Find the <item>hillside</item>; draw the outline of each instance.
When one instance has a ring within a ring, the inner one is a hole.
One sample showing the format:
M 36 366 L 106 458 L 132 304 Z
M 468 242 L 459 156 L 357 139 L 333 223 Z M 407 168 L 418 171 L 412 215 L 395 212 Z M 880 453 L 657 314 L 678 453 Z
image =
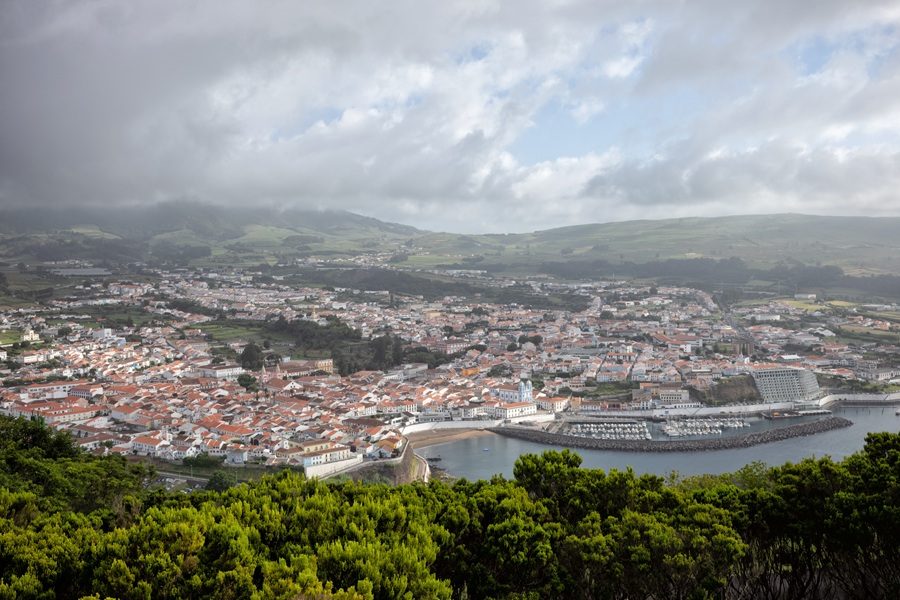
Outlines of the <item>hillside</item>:
M 281 257 L 339 253 L 353 255 L 369 251 L 393 251 L 402 242 L 420 233 L 416 228 L 389 223 L 343 211 L 325 211 L 290 209 L 222 207 L 193 203 L 162 203 L 138 207 L 96 208 L 15 208 L 0 211 L 0 260 L 28 262 L 80 258 L 118 262 L 145 261 L 153 258 L 187 260 L 228 264 L 257 263 Z
M 501 264 L 515 267 L 540 261 L 599 260 L 642 263 L 655 260 L 740 257 L 751 266 L 764 268 L 780 264 L 837 265 L 849 274 L 900 273 L 900 218 L 839 217 L 783 214 L 634 221 L 573 226 L 520 234 L 463 235 L 427 234 L 416 240 L 417 249 L 437 263 L 451 257 L 483 256 L 477 264 Z
M 31 262 L 77 258 L 123 262 L 155 260 L 227 265 L 256 264 L 308 256 L 352 256 L 376 252 L 391 254 L 395 265 L 408 268 L 449 266 L 507 272 L 559 274 L 558 264 L 574 265 L 576 273 L 595 273 L 598 261 L 610 265 L 657 263 L 669 260 L 741 258 L 748 267 L 759 269 L 805 265 L 835 265 L 849 275 L 900 274 L 900 218 L 837 217 L 790 214 L 633 221 L 572 226 L 520 234 L 460 234 L 428 232 L 343 211 L 226 207 L 189 203 L 170 203 L 136 207 L 98 208 L 24 208 L 0 210 L 0 262 Z

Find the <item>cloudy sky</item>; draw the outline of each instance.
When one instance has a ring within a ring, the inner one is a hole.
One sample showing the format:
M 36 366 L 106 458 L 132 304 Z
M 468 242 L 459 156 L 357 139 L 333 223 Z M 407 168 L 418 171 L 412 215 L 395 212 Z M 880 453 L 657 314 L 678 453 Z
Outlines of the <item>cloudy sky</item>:
M 524 231 L 561 225 L 643 218 L 781 212 L 900 215 L 900 2 L 896 0 L 712 0 L 376 1 L 65 1 L 0 1 L 0 205 L 129 204 L 185 199 L 219 203 L 340 208 L 425 228 L 455 231 Z

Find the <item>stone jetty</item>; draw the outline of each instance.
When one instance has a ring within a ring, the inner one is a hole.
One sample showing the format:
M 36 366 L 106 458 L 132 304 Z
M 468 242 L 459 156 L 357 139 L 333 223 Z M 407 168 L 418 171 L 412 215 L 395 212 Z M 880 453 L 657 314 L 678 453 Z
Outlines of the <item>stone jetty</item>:
M 712 439 L 684 440 L 607 440 L 559 434 L 521 427 L 492 427 L 487 430 L 498 434 L 544 444 L 567 447 L 602 450 L 645 452 L 702 451 L 741 448 L 798 437 L 816 434 L 853 425 L 851 421 L 840 417 L 830 417 L 822 419 L 743 435 L 725 436 Z

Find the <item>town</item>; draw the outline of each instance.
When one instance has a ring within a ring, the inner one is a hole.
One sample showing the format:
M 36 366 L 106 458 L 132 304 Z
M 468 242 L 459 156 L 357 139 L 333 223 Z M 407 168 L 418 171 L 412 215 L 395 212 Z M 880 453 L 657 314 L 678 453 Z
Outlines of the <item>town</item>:
M 180 269 L 133 277 L 111 274 L 85 278 L 67 295 L 0 313 L 0 359 L 3 363 L 0 413 L 38 419 L 55 428 L 69 430 L 83 449 L 176 463 L 202 456 L 227 466 L 302 467 L 309 476 L 325 477 L 404 455 L 410 432 L 443 427 L 482 427 L 510 422 L 533 426 L 575 416 L 698 416 L 746 406 L 755 411 L 815 410 L 821 398 L 832 391 L 889 393 L 900 389 L 900 309 L 894 304 L 865 304 L 820 298 L 811 292 L 725 303 L 721 295 L 687 287 L 617 280 L 573 283 L 540 278 L 513 280 L 484 277 L 485 285 L 526 287 L 535 298 L 562 294 L 582 300 L 579 309 L 490 302 L 477 297 L 398 294 L 385 290 L 298 284 L 252 269 Z M 645 424 L 575 425 L 576 430 L 651 439 Z M 714 428 L 698 423 L 667 424 L 668 435 L 707 434 L 745 425 L 731 417 Z M 479 271 L 456 270 L 443 275 L 463 279 L 481 278 Z

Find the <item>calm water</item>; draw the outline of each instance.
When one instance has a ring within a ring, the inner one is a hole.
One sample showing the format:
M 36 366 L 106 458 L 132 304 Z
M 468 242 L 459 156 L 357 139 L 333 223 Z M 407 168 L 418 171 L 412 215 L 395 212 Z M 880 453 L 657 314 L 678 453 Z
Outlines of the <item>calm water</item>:
M 853 426 L 811 436 L 801 437 L 746 448 L 697 452 L 644 453 L 574 449 L 583 459 L 583 466 L 592 468 L 623 469 L 630 465 L 637 473 L 653 473 L 663 475 L 675 470 L 682 474 L 720 473 L 733 471 L 752 461 L 760 460 L 772 465 L 798 461 L 809 456 L 821 457 L 827 455 L 839 459 L 862 448 L 866 433 L 882 431 L 900 432 L 900 417 L 894 415 L 896 407 L 873 408 L 840 408 L 834 410 L 834 414 L 853 421 Z M 417 452 L 427 458 L 440 456 L 442 460 L 436 465 L 457 476 L 473 479 L 486 479 L 497 473 L 511 478 L 515 461 L 520 454 L 538 453 L 555 447 L 492 434 L 479 437 L 456 441 L 423 448 Z M 759 423 L 754 429 L 765 426 Z

